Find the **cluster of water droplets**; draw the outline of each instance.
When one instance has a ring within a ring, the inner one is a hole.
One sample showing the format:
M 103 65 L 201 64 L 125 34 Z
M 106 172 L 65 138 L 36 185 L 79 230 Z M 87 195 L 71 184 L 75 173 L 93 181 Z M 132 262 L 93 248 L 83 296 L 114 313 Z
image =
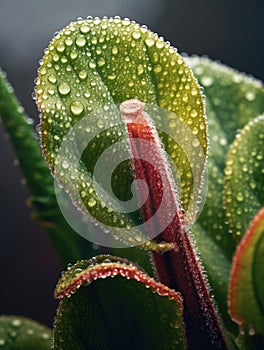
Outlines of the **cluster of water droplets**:
M 238 236 L 243 235 L 246 231 L 250 222 L 258 210 L 264 203 L 264 168 L 263 164 L 264 156 L 264 118 L 263 114 L 247 124 L 241 132 L 237 135 L 236 139 L 232 145 L 229 154 L 227 158 L 225 172 L 226 177 L 225 184 L 225 200 L 227 212 L 227 216 L 233 231 Z

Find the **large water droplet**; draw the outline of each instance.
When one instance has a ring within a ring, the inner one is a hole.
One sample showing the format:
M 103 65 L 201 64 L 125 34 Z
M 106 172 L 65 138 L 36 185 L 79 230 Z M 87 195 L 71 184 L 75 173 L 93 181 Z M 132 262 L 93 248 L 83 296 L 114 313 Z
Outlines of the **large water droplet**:
M 61 95 L 65 95 L 69 94 L 71 90 L 70 87 L 67 83 L 63 82 L 64 83 L 60 83 L 58 87 L 58 90 Z
M 85 37 L 81 36 L 80 36 L 76 38 L 76 45 L 79 47 L 84 47 L 86 45 L 86 41 Z
M 71 112 L 75 115 L 79 115 L 83 112 L 84 108 L 83 104 L 79 101 L 75 101 L 71 103 L 70 108 Z

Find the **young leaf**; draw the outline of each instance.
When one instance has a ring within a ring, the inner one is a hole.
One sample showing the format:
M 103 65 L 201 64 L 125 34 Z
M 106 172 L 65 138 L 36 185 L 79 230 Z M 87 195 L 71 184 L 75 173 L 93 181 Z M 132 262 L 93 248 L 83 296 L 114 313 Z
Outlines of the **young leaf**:
M 147 275 L 135 265 L 124 259 L 108 256 L 99 256 L 90 260 L 78 262 L 71 267 L 60 280 L 56 288 L 55 295 L 62 300 L 60 304 L 54 330 L 54 350 L 59 349 L 69 350 L 76 349 L 121 349 L 129 347 L 133 349 L 149 349 L 153 350 L 184 349 L 185 345 L 184 327 L 182 321 L 182 301 L 179 294 L 154 280 Z
M 0 318 L 0 346 L 1 350 L 51 350 L 51 330 L 45 326 L 40 324 L 35 321 L 23 317 L 17 316 L 8 316 L 2 315 Z
M 237 136 L 230 149 L 227 156 L 225 172 L 225 203 L 228 221 L 233 232 L 239 239 L 246 231 L 248 226 L 255 214 L 264 204 L 264 170 L 263 166 L 264 154 L 264 114 L 249 122 Z
M 51 175 L 48 167 L 42 156 L 37 137 L 32 128 L 32 120 L 27 117 L 22 107 L 14 96 L 12 88 L 7 81 L 4 74 L 0 69 L 0 116 L 6 131 L 9 135 L 21 168 L 32 195 L 31 199 L 34 209 L 33 217 L 43 225 L 47 231 L 50 239 L 58 253 L 62 261 L 65 265 L 70 261 L 74 261 L 79 258 L 82 258 L 85 254 L 94 255 L 89 253 L 88 244 L 85 244 L 87 248 L 83 248 L 84 244 L 83 240 L 74 232 L 64 219 L 57 204 L 54 188 L 54 181 Z
M 233 319 L 246 330 L 251 334 L 258 333 L 264 335 L 264 268 L 264 208 L 262 208 L 253 219 L 245 235 L 241 241 L 234 256 L 230 280 L 229 293 L 229 311 Z
M 171 136 L 161 132 L 159 136 L 168 154 L 179 170 L 182 182 L 182 206 L 188 208 L 192 178 L 187 176 L 189 169 L 182 150 L 177 143 L 177 130 L 172 113 L 176 114 L 189 128 L 198 141 L 205 157 L 207 148 L 206 125 L 204 114 L 204 104 L 200 89 L 190 70 L 176 50 L 148 29 L 128 20 L 95 18 L 72 23 L 58 34 L 51 42 L 45 54 L 39 73 L 36 90 L 37 100 L 42 113 L 41 124 L 41 133 L 43 152 L 57 179 L 71 195 L 78 207 L 88 210 L 94 219 L 110 226 L 109 230 L 118 238 L 131 245 L 139 244 L 142 239 L 138 231 L 129 232 L 130 242 L 124 233 L 127 227 L 134 227 L 139 213 L 123 214 L 115 209 L 112 198 L 108 197 L 106 191 L 98 185 L 95 192 L 92 176 L 97 159 L 110 145 L 126 140 L 124 126 L 115 105 L 128 99 L 137 98 L 152 105 L 157 105 L 169 111 L 163 121 L 171 132 Z M 117 198 L 128 200 L 131 193 L 130 188 L 132 181 L 130 162 L 125 162 L 112 179 L 111 185 Z M 73 138 L 87 140 L 96 130 L 101 131 L 87 147 L 79 162 L 79 152 L 71 143 L 65 148 L 65 165 L 67 162 L 67 173 L 60 167 L 56 172 L 56 163 L 63 162 L 58 155 L 68 132 L 79 125 L 78 130 L 72 134 Z M 74 188 L 73 179 L 83 187 L 78 191 Z M 94 118 L 100 108 L 106 117 L 102 117 L 100 113 Z M 79 164 L 78 174 L 75 166 L 76 162 Z M 81 201 L 79 194 L 80 190 L 84 197 Z M 78 124 L 86 118 L 86 124 Z M 204 165 L 203 161 L 200 173 L 203 173 Z M 121 230 L 114 229 L 117 225 Z

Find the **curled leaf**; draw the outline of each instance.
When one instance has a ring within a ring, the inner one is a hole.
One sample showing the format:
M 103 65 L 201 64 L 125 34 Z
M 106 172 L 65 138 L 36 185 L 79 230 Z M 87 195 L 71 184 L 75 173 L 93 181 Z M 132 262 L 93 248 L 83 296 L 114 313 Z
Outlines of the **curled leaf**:
M 97 257 L 87 261 L 80 261 L 75 264 L 66 272 L 57 285 L 55 293 L 61 300 L 54 331 L 54 350 L 62 348 L 66 350 L 83 348 L 102 349 L 109 349 L 113 347 L 120 349 L 125 348 L 129 344 L 130 348 L 159 349 L 185 349 L 184 327 L 182 321 L 182 301 L 179 294 L 151 278 L 135 265 L 126 260 L 106 255 Z
M 229 311 L 231 316 L 238 324 L 252 335 L 256 333 L 264 334 L 264 256 L 264 208 L 262 208 L 253 219 L 245 235 L 241 241 L 234 256 L 230 280 L 229 293 Z

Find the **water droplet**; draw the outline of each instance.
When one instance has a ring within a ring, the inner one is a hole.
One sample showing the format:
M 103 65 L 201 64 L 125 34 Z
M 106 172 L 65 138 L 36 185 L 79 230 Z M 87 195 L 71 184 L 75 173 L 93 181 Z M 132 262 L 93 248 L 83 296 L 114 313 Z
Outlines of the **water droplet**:
M 144 72 L 144 67 L 141 63 L 137 68 L 137 73 L 138 75 L 142 75 Z
M 94 61 L 90 61 L 89 63 L 89 67 L 92 69 L 96 68 L 96 63 Z
M 65 95 L 69 94 L 71 90 L 70 87 L 67 83 L 63 82 L 64 83 L 60 83 L 58 87 L 58 90 L 61 95 Z
M 4 346 L 5 344 L 5 340 L 4 339 L 0 339 L 0 346 Z
M 236 200 L 239 202 L 243 202 L 244 198 L 243 194 L 240 192 L 236 195 Z
M 69 164 L 65 159 L 62 163 L 62 168 L 67 169 L 69 168 Z
M 193 118 L 197 117 L 198 113 L 197 111 L 193 109 L 190 114 L 191 117 Z
M 57 79 L 55 75 L 54 74 L 50 74 L 48 77 L 48 81 L 53 84 L 55 84 L 57 81 Z
M 50 335 L 47 333 L 43 333 L 41 337 L 45 340 L 46 340 L 50 339 Z
M 201 79 L 202 86 L 203 85 L 206 87 L 210 87 L 213 83 L 214 82 L 212 78 L 208 76 L 203 76 Z
M 96 205 L 96 201 L 92 198 L 90 198 L 87 203 L 87 204 L 90 208 L 95 206 Z
M 99 58 L 98 62 L 98 66 L 101 67 L 104 65 L 106 64 L 104 63 L 106 63 L 104 58 Z
M 137 40 L 141 38 L 141 34 L 140 31 L 136 30 L 138 31 L 134 31 L 132 34 L 132 37 Z
M 56 50 L 57 48 L 57 51 L 61 53 L 62 52 L 65 50 L 65 46 L 63 42 L 59 42 L 57 45 Z
M 79 101 L 75 101 L 71 103 L 70 108 L 71 112 L 75 115 L 79 115 L 83 112 L 84 108 L 83 104 Z
M 256 97 L 255 93 L 250 91 L 251 92 L 247 92 L 245 96 L 247 100 L 251 102 L 252 101 L 254 101 Z
M 76 45 L 79 47 L 84 47 L 86 45 L 86 41 L 85 37 L 81 36 L 78 36 L 76 39 Z
M 110 74 L 112 75 L 108 75 L 108 79 L 111 80 L 112 80 L 116 79 L 116 75 L 114 74 Z
M 67 46 L 71 46 L 73 44 L 73 40 L 71 38 L 67 38 L 65 39 L 65 43 Z
M 72 60 L 76 59 L 78 55 L 77 51 L 71 51 L 70 55 L 71 59 L 74 59 Z
M 81 70 L 78 75 L 81 80 L 83 80 L 87 78 L 87 72 L 85 70 Z
M 118 49 L 116 45 L 115 44 L 112 48 L 112 54 L 115 55 L 118 53 Z
M 160 73 L 162 70 L 162 66 L 158 64 L 159 65 L 155 65 L 154 68 L 154 72 L 156 73 Z
M 22 322 L 22 321 L 18 319 L 14 319 L 13 321 L 12 319 L 11 325 L 15 327 L 17 327 L 21 326 Z
M 155 40 L 151 37 L 147 37 L 145 40 L 145 42 L 148 47 L 152 47 L 155 43 Z
M 82 34 L 86 34 L 90 31 L 90 27 L 86 24 L 82 24 L 80 28 L 80 31 Z

